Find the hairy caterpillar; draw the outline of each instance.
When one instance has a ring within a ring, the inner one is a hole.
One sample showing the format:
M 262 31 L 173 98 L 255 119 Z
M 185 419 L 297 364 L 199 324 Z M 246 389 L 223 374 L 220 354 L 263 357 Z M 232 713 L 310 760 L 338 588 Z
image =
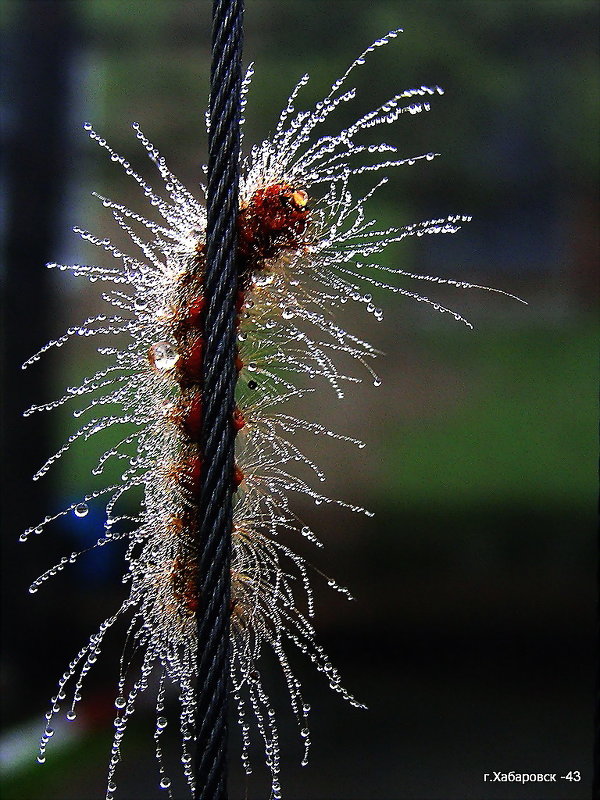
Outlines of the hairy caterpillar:
M 315 132 L 339 106 L 355 99 L 347 80 L 371 52 L 397 36 L 396 29 L 365 50 L 312 109 L 298 111 L 295 104 L 309 76 L 301 78 L 279 118 L 273 136 L 253 148 L 242 163 L 238 233 L 239 377 L 232 425 L 240 432 L 236 454 L 231 605 L 232 685 L 242 736 L 242 763 L 250 775 L 250 729 L 253 724 L 263 741 L 273 798 L 281 798 L 279 738 L 275 715 L 258 668 L 264 651 L 271 648 L 281 666 L 307 759 L 310 742 L 307 705 L 286 654 L 290 644 L 302 651 L 328 679 L 331 688 L 355 706 L 362 707 L 342 685 L 340 675 L 314 637 L 312 592 L 305 560 L 286 543 L 295 533 L 319 545 L 315 532 L 296 518 L 291 498 L 297 491 L 320 503 L 334 503 L 358 513 L 364 509 L 322 495 L 293 471 L 298 461 L 324 481 L 324 474 L 292 441 L 298 429 L 311 430 L 361 447 L 363 443 L 284 413 L 285 402 L 308 391 L 298 385 L 300 376 L 324 378 L 341 398 L 346 384 L 361 380 L 338 369 L 337 355 L 351 356 L 378 383 L 371 365 L 376 349 L 337 324 L 332 314 L 349 300 L 362 304 L 378 319 L 383 318 L 368 289 L 375 286 L 414 298 L 466 322 L 459 314 L 384 279 L 388 274 L 473 288 L 471 284 L 412 274 L 377 263 L 372 257 L 407 237 L 455 232 L 468 217 L 454 216 L 380 230 L 367 216 L 366 205 L 385 177 L 359 198 L 352 193 L 351 179 L 361 174 L 435 158 L 433 153 L 398 159 L 395 147 L 384 143 L 360 144 L 357 135 L 402 117 L 428 111 L 439 86 L 404 90 L 335 135 L 316 137 Z M 88 134 L 135 180 L 163 220 L 155 223 L 109 198 L 99 197 L 136 249 L 134 255 L 121 252 L 110 240 L 77 228 L 74 232 L 114 257 L 119 266 L 49 265 L 113 285 L 103 296 L 114 310 L 91 318 L 44 347 L 24 364 L 29 366 L 51 347 L 60 347 L 75 335 L 129 335 L 128 346 L 102 346 L 98 351 L 109 359 L 106 366 L 53 402 L 31 407 L 25 414 L 62 405 L 74 397 L 90 396 L 88 407 L 73 413 L 92 416 L 34 475 L 39 479 L 73 442 L 126 423 L 136 427 L 101 455 L 94 472 L 99 475 L 110 458 L 124 458 L 127 464 L 121 482 L 92 493 L 23 533 L 22 540 L 64 514 L 86 515 L 88 501 L 106 495 L 106 523 L 97 545 L 125 539 L 129 596 L 74 657 L 58 684 L 41 741 L 39 760 L 43 763 L 53 717 L 65 705 L 67 684 L 74 683 L 67 717 L 74 718 L 84 677 L 98 658 L 105 634 L 123 614 L 131 617 L 115 702 L 116 717 L 106 796 L 110 800 L 116 792 L 115 777 L 127 724 L 155 669 L 159 672 L 155 737 L 160 786 L 172 797 L 171 780 L 163 758 L 161 738 L 168 724 L 165 708 L 166 681 L 178 686 L 183 773 L 193 793 L 192 749 L 195 715 L 196 626 L 195 621 L 194 502 L 202 475 L 201 455 L 194 443 L 202 419 L 202 283 L 206 222 L 205 206 L 168 169 L 164 159 L 136 124 L 133 130 L 163 179 L 164 190 L 159 194 L 86 123 Z M 116 511 L 119 498 L 135 487 L 143 488 L 144 502 L 135 518 Z M 74 553 L 36 580 L 29 591 L 35 592 L 46 579 L 76 559 Z M 119 403 L 122 413 L 96 416 L 95 407 Z M 305 593 L 306 611 L 299 610 L 297 578 Z M 253 72 L 250 66 L 243 85 L 244 103 Z M 128 667 L 135 654 L 141 661 L 137 675 Z M 330 579 L 332 588 L 350 594 Z

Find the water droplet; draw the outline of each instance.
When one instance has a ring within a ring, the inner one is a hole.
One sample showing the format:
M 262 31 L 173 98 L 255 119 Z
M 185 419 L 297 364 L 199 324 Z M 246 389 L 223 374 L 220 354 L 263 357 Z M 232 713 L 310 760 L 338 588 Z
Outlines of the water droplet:
M 167 777 L 163 777 L 160 782 L 160 787 L 165 789 L 170 787 L 171 783 L 171 779 Z
M 126 701 L 124 697 L 120 696 L 115 699 L 115 700 L 114 704 L 116 708 L 121 709 L 125 707 L 126 705 Z
M 89 511 L 89 506 L 85 503 L 78 503 L 73 510 L 75 515 L 80 518 L 85 517 Z
M 161 341 L 152 345 L 149 350 L 148 354 L 148 358 L 152 366 L 159 372 L 163 372 L 173 368 L 179 359 L 179 355 L 171 344 L 165 341 Z
M 164 717 L 158 717 L 157 720 L 157 729 L 162 730 L 167 726 L 168 722 L 166 718 Z

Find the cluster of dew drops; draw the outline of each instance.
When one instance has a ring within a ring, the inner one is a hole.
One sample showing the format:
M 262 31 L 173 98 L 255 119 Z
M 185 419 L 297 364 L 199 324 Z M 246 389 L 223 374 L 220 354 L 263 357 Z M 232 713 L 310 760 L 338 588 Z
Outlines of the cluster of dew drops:
M 398 284 L 398 278 L 485 289 L 469 283 L 416 274 L 375 262 L 374 256 L 406 237 L 455 233 L 470 217 L 459 215 L 382 229 L 366 215 L 366 203 L 387 178 L 383 178 L 364 196 L 352 195 L 353 176 L 434 159 L 435 152 L 398 159 L 395 146 L 380 142 L 362 144 L 356 137 L 381 125 L 430 110 L 430 97 L 443 94 L 439 86 L 405 89 L 337 134 L 316 138 L 313 133 L 341 104 L 353 101 L 356 91 L 348 86 L 349 77 L 375 49 L 394 39 L 401 30 L 394 30 L 368 47 L 311 110 L 297 110 L 296 105 L 307 75 L 295 87 L 271 137 L 252 148 L 241 164 L 241 208 L 265 187 L 279 185 L 300 191 L 312 203 L 306 236 L 294 251 L 271 257 L 248 276 L 238 333 L 241 368 L 235 399 L 245 418 L 244 436 L 237 439 L 236 460 L 245 478 L 234 499 L 232 587 L 249 595 L 237 625 L 232 615 L 232 686 L 242 737 L 242 765 L 251 775 L 251 730 L 258 732 L 271 778 L 271 800 L 281 798 L 281 753 L 275 713 L 257 667 L 264 649 L 270 649 L 280 664 L 305 750 L 301 764 L 308 763 L 310 705 L 302 698 L 300 682 L 292 671 L 284 645 L 300 650 L 327 679 L 331 688 L 355 707 L 364 707 L 341 685 L 341 677 L 316 639 L 311 621 L 315 609 L 307 563 L 282 540 L 282 535 L 298 534 L 320 547 L 318 536 L 295 515 L 290 498 L 301 493 L 318 505 L 329 502 L 359 513 L 365 509 L 322 495 L 293 471 L 299 461 L 322 482 L 324 473 L 292 443 L 296 431 L 304 430 L 362 447 L 360 441 L 282 412 L 285 402 L 317 389 L 302 387 L 307 378 L 326 381 L 338 397 L 362 379 L 337 369 L 337 355 L 350 355 L 378 386 L 380 382 L 370 363 L 378 351 L 336 323 L 333 313 L 350 300 L 360 304 L 379 321 L 384 318 L 371 293 L 382 288 L 428 304 L 468 324 L 458 313 Z M 163 179 L 167 198 L 157 192 L 86 123 L 86 131 L 136 183 L 162 220 L 160 225 L 107 198 L 98 197 L 143 256 L 125 254 L 108 240 L 76 227 L 75 233 L 114 258 L 111 266 L 53 264 L 49 266 L 116 286 L 102 295 L 116 313 L 95 315 L 44 346 L 22 366 L 30 366 L 51 348 L 58 348 L 77 337 L 129 334 L 133 343 L 123 349 L 107 346 L 97 350 L 113 360 L 56 401 L 30 407 L 26 414 L 57 408 L 75 397 L 92 396 L 88 406 L 73 413 L 77 417 L 103 403 L 120 404 L 123 413 L 100 416 L 84 424 L 33 476 L 38 480 L 74 444 L 110 427 L 132 423 L 137 429 L 101 455 L 93 474 L 99 474 L 110 457 L 128 461 L 121 482 L 95 491 L 23 532 L 21 542 L 65 514 L 86 517 L 90 502 L 107 495 L 105 530 L 95 546 L 119 539 L 129 540 L 127 581 L 132 583 L 131 594 L 76 655 L 61 678 L 46 719 L 38 760 L 42 763 L 53 730 L 50 724 L 67 698 L 67 683 L 76 679 L 67 719 L 74 719 L 85 676 L 98 659 L 104 635 L 126 611 L 134 615 L 128 634 L 145 653 L 137 678 L 126 691 L 128 661 L 122 657 L 106 798 L 111 800 L 117 790 L 115 775 L 127 722 L 157 663 L 160 671 L 154 735 L 160 786 L 172 796 L 171 781 L 164 768 L 161 738 L 168 725 L 164 704 L 167 680 L 179 688 L 183 773 L 192 793 L 195 789 L 191 750 L 194 725 L 195 625 L 181 615 L 172 591 L 157 572 L 146 575 L 147 563 L 166 559 L 170 543 L 161 519 L 186 502 L 185 493 L 175 494 L 163 465 L 173 459 L 179 443 L 169 420 L 176 398 L 173 380 L 179 357 L 168 315 L 169 303 L 177 300 L 175 286 L 192 263 L 206 228 L 206 207 L 169 170 L 160 154 L 136 124 L 133 130 Z M 114 507 L 125 492 L 142 485 L 146 498 L 138 516 L 114 515 Z M 31 592 L 79 557 L 73 552 L 33 582 Z M 165 614 L 154 618 L 148 596 L 164 603 Z M 253 71 L 251 66 L 243 83 L 242 104 L 245 108 Z M 324 575 L 329 586 L 351 599 L 349 591 Z M 298 584 L 305 591 L 304 612 L 295 598 Z M 118 521 L 134 523 L 132 531 L 114 529 Z M 138 445 L 134 457 L 119 448 Z

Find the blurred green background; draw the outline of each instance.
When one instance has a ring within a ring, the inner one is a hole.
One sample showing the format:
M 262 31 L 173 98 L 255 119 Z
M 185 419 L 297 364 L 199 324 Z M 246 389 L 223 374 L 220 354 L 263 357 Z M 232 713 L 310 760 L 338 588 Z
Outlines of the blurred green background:
M 598 71 L 598 5 L 584 0 L 430 0 L 343 2 L 247 0 L 245 62 L 257 62 L 247 110 L 246 146 L 269 134 L 292 86 L 305 71 L 312 75 L 303 100 L 314 103 L 366 44 L 398 25 L 406 31 L 394 43 L 375 52 L 355 79 L 360 99 L 335 117 L 341 126 L 406 87 L 440 83 L 446 91 L 428 114 L 403 119 L 380 134 L 407 156 L 436 150 L 443 158 L 397 170 L 372 203 L 373 214 L 389 225 L 456 213 L 471 213 L 475 220 L 453 237 L 425 237 L 388 249 L 387 264 L 502 288 L 527 300 L 527 307 L 499 295 L 406 281 L 403 285 L 459 310 L 476 326 L 474 331 L 409 299 L 379 294 L 387 318 L 379 325 L 364 311 L 348 309 L 342 325 L 385 352 L 377 366 L 384 383 L 376 390 L 367 379 L 339 403 L 327 388 L 297 407 L 298 414 L 367 441 L 361 453 L 309 436 L 305 451 L 328 470 L 327 493 L 375 510 L 373 521 L 334 509 L 317 510 L 298 499 L 297 512 L 322 535 L 325 552 L 305 551 L 318 567 L 352 588 L 359 602 L 349 605 L 317 582 L 317 629 L 347 685 L 371 710 L 362 714 L 345 707 L 300 659 L 297 666 L 313 710 L 313 761 L 301 770 L 301 751 L 289 716 L 283 726 L 283 786 L 288 800 L 453 800 L 509 798 L 588 798 L 591 791 L 596 492 Z M 146 214 L 142 194 L 80 129 L 86 119 L 149 178 L 155 177 L 129 126 L 136 120 L 190 189 L 202 178 L 206 142 L 203 124 L 210 55 L 210 3 L 179 0 L 22 0 L 3 0 L 2 8 L 3 66 L 2 134 L 6 155 L 3 174 L 4 429 L 3 597 L 4 603 L 2 797 L 6 800 L 95 800 L 104 796 L 117 664 L 123 639 L 115 631 L 89 681 L 78 722 L 59 727 L 43 769 L 35 763 L 37 735 L 59 675 L 87 637 L 120 604 L 120 554 L 104 547 L 30 597 L 27 585 L 62 556 L 96 539 L 102 508 L 18 545 L 20 530 L 68 504 L 95 485 L 88 474 L 107 439 L 76 448 L 38 485 L 29 477 L 75 428 L 67 409 L 23 421 L 19 413 L 32 403 L 48 401 L 95 369 L 94 343 L 80 340 L 23 374 L 18 365 L 46 341 L 102 307 L 98 285 L 43 269 L 45 261 L 94 262 L 100 256 L 69 231 L 73 224 L 113 237 L 110 215 L 89 195 L 93 189 Z M 150 699 L 126 739 L 120 782 L 122 800 L 159 798 Z M 510 770 L 540 773 L 581 771 L 582 781 L 544 785 L 483 784 L 483 773 Z M 259 763 L 247 785 L 239 770 L 237 730 L 232 726 L 231 798 L 266 798 L 267 778 Z

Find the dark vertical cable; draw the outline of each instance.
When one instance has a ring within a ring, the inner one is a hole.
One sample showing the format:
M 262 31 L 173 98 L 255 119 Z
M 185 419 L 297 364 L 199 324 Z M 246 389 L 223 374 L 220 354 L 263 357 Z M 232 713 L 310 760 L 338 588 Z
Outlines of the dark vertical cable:
M 229 665 L 230 576 L 234 455 L 234 431 L 232 420 L 236 374 L 236 228 L 238 209 L 241 68 L 243 0 L 215 0 L 213 7 L 213 31 L 210 97 L 209 166 L 208 178 L 204 337 L 202 452 L 202 483 L 198 505 L 199 533 L 199 600 L 197 616 L 198 646 L 198 697 L 196 796 L 198 800 L 226 800 L 227 704 Z

